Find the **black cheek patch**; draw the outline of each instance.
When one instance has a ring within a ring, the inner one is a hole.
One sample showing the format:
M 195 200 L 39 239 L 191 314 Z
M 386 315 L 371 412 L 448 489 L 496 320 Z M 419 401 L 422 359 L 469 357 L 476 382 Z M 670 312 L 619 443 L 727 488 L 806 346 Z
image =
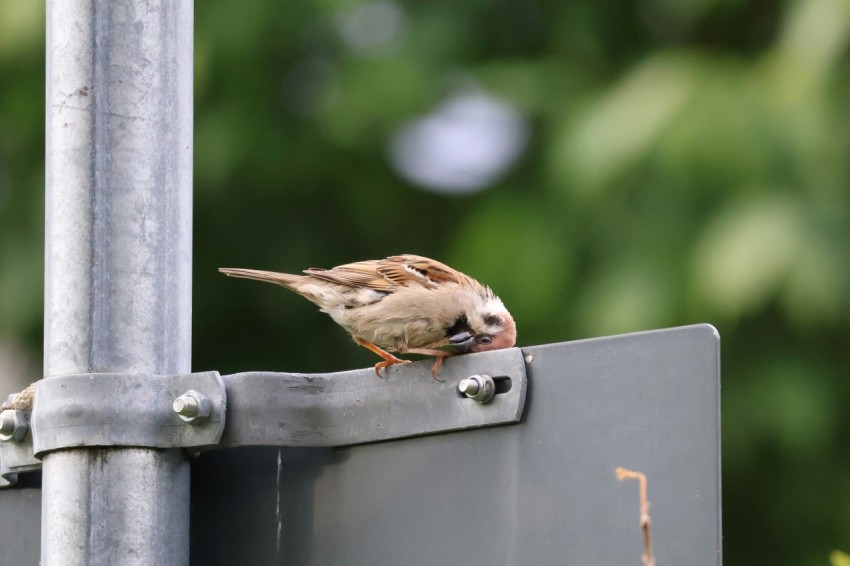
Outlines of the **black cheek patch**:
M 464 315 L 459 316 L 451 327 L 447 329 L 446 334 L 447 337 L 451 337 L 467 332 L 471 332 L 467 317 Z

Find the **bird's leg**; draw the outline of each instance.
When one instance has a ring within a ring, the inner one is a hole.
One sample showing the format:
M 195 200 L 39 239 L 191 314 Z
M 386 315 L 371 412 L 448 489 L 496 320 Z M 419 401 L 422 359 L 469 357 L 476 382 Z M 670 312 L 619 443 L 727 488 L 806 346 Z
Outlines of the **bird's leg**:
M 381 377 L 380 370 L 389 366 L 393 365 L 410 363 L 410 360 L 404 360 L 400 359 L 368 341 L 355 337 L 354 336 L 354 341 L 359 345 L 368 349 L 381 357 L 384 361 L 375 364 L 375 371 L 378 376 Z
M 456 354 L 454 352 L 435 349 L 417 348 L 404 348 L 399 351 L 404 354 L 411 353 L 432 356 L 436 358 L 435 362 L 431 369 L 432 378 L 438 381 L 444 381 L 437 377 L 438 371 L 442 364 L 445 358 L 446 358 Z

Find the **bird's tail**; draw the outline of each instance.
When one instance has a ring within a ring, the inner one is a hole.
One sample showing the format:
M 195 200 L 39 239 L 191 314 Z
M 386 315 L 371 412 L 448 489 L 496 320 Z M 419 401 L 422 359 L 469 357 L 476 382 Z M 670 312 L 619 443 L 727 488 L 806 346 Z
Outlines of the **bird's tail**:
M 278 284 L 295 291 L 298 282 L 305 278 L 304 276 L 260 270 L 236 268 L 219 268 L 220 272 L 232 277 L 249 279 L 268 282 Z

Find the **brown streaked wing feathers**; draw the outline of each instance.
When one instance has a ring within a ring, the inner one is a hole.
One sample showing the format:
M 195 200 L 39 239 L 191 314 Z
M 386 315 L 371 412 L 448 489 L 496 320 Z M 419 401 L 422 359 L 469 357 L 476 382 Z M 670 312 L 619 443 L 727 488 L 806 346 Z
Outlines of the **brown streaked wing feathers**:
M 332 283 L 354 288 L 366 288 L 378 291 L 387 292 L 392 291 L 393 285 L 379 274 L 377 270 L 378 260 L 370 260 L 337 266 L 331 269 L 311 268 L 304 271 L 307 275 Z
M 407 285 L 414 282 L 424 286 L 432 286 L 427 283 L 429 279 L 434 284 L 441 284 L 450 282 L 457 283 L 469 283 L 472 279 L 440 262 L 425 257 L 407 254 L 409 255 L 393 256 L 384 261 L 380 267 L 379 272 L 392 281 L 400 285 Z M 421 276 L 411 272 L 411 270 L 418 272 Z
M 357 288 L 366 288 L 383 292 L 390 292 L 396 287 L 418 285 L 428 288 L 444 283 L 477 284 L 473 279 L 435 260 L 415 255 L 400 255 L 381 260 L 371 260 L 342 265 L 328 270 L 316 268 L 307 269 L 303 272 L 316 278 L 340 285 Z

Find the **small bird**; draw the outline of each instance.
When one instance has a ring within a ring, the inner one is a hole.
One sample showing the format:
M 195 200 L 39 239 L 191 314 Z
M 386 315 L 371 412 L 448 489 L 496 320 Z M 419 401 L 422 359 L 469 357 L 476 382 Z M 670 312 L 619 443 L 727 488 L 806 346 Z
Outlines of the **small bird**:
M 389 366 L 411 362 L 395 356 L 389 352 L 420 354 L 437 357 L 430 373 L 437 380 L 437 372 L 445 358 L 457 354 L 494 350 L 513 347 L 516 341 L 516 325 L 510 313 L 490 288 L 440 262 L 418 255 L 399 255 L 380 260 L 369 260 L 342 265 L 329 269 L 312 268 L 304 270 L 305 276 L 249 269 L 223 268 L 218 270 L 229 276 L 276 283 L 308 299 L 351 334 L 356 343 L 372 351 L 384 360 L 375 364 L 375 371 L 380 377 L 380 370 Z

